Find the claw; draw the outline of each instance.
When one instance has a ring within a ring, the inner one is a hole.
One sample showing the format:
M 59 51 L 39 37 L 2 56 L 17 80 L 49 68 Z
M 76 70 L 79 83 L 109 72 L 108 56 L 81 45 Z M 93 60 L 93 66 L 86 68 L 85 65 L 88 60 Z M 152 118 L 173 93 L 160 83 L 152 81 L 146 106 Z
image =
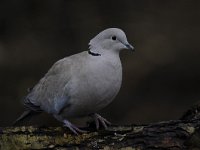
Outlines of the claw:
M 93 117 L 95 121 L 97 131 L 99 128 L 99 124 L 101 123 L 105 129 L 107 129 L 109 124 L 110 125 L 112 124 L 104 118 L 98 114 L 96 114 L 96 113 L 91 116 Z
M 68 127 L 74 134 L 79 135 L 79 133 L 85 133 L 88 131 L 82 130 L 80 129 L 71 123 L 67 120 L 64 120 L 63 122 L 65 127 Z
M 98 131 L 99 127 L 99 121 L 97 117 L 94 117 L 96 128 Z

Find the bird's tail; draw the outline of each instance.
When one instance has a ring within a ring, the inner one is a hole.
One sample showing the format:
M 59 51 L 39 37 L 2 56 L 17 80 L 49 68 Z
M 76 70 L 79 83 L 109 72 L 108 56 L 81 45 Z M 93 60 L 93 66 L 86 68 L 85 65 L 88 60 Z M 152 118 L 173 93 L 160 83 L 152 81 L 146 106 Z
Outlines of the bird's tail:
M 14 121 L 13 125 L 16 126 L 14 125 L 18 125 L 18 123 L 23 122 L 30 119 L 31 117 L 39 113 L 31 110 L 25 110 L 18 119 Z

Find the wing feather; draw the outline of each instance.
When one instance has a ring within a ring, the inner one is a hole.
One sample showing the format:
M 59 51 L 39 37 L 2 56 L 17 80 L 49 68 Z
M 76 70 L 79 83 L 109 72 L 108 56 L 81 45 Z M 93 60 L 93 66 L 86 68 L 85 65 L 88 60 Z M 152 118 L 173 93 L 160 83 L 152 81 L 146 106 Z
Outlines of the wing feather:
M 65 105 L 68 105 L 68 101 L 69 97 L 67 91 L 65 91 L 65 88 L 70 78 L 70 67 L 72 62 L 69 58 L 69 57 L 60 60 L 54 64 L 46 74 L 33 88 L 29 93 L 24 100 L 24 104 L 27 109 L 35 111 L 39 111 L 39 112 L 43 110 L 47 111 L 49 113 L 57 114 L 62 110 Z

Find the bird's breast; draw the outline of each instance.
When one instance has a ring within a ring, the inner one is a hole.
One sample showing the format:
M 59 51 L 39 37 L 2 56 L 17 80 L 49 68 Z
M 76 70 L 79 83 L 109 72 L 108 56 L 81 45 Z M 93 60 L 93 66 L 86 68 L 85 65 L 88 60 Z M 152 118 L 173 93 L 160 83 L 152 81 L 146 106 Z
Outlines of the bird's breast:
M 78 112 L 82 115 L 95 112 L 103 108 L 109 104 L 115 97 L 119 91 L 120 87 L 121 87 L 122 75 L 122 71 L 120 59 L 114 63 L 112 62 L 94 62 L 97 63 L 92 65 L 90 64 L 86 64 L 89 65 L 85 68 L 81 68 L 82 70 L 73 79 L 72 83 L 73 90 L 71 87 L 71 92 L 69 93 L 72 93 L 71 97 L 71 101 L 73 101 L 73 104 L 74 108 L 70 108 L 74 111 L 73 115 L 77 112 Z

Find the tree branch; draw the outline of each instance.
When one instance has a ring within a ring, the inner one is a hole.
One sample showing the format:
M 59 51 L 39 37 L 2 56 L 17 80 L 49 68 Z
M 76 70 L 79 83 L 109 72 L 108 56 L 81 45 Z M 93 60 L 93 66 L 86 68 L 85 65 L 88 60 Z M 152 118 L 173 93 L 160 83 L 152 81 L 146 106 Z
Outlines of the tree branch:
M 30 126 L 26 127 L 25 126 L 19 127 L 7 127 L 1 129 L 0 138 L 0 149 L 6 150 L 7 149 L 60 149 L 64 148 L 75 149 L 118 149 L 122 148 L 133 149 L 164 149 L 168 150 L 191 149 L 200 149 L 200 120 L 199 105 L 196 105 L 187 111 L 180 120 L 174 120 L 144 125 L 115 126 L 108 127 L 108 130 L 101 130 L 98 132 L 91 131 L 85 134 L 79 135 L 78 136 L 74 135 L 68 130 L 64 128 L 60 127 L 34 127 Z M 92 127 L 88 127 L 88 131 L 92 129 Z

